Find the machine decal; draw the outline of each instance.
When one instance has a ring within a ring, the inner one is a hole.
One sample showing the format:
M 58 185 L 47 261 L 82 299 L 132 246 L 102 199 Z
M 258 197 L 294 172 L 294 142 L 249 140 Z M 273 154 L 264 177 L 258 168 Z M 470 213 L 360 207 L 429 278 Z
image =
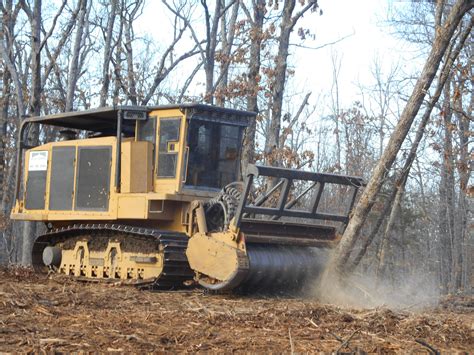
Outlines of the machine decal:
M 28 167 L 28 171 L 46 171 L 47 169 L 48 155 L 48 151 L 31 151 L 30 154 Z

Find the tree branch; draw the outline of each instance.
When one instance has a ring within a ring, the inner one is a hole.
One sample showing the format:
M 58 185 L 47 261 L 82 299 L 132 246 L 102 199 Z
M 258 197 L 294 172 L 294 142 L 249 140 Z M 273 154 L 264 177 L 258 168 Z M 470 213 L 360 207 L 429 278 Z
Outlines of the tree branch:
M 47 34 L 45 34 L 44 38 L 41 42 L 39 49 L 41 51 L 49 38 L 50 38 L 55 28 L 57 21 L 63 10 L 67 2 L 67 0 L 63 0 L 62 4 L 61 4 L 60 8 L 54 18 L 50 29 Z
M 355 32 L 352 33 L 334 41 L 326 43 L 316 47 L 311 47 L 298 44 L 290 44 L 290 46 L 292 46 L 304 49 L 316 50 L 324 48 L 338 43 L 346 39 L 355 35 Z

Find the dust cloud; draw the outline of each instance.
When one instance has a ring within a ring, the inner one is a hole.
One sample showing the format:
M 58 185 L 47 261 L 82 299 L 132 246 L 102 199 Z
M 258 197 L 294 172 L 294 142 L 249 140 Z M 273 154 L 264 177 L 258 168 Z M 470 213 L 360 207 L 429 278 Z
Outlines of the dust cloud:
M 383 307 L 395 310 L 407 309 L 414 310 L 418 310 L 437 305 L 440 298 L 440 293 L 435 279 L 421 274 L 413 274 L 404 278 L 402 282 L 394 282 L 390 280 L 377 280 L 375 273 L 370 273 L 364 274 L 357 272 L 347 275 L 342 279 L 327 271 L 316 279 L 309 283 L 306 289 L 308 298 L 315 298 L 323 303 L 352 308 L 372 308 Z

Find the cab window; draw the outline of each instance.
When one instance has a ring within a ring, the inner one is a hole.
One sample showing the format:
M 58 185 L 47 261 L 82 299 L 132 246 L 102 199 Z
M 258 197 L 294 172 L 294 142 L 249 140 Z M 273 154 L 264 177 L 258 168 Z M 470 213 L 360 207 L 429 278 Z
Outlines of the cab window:
M 151 117 L 150 118 L 144 121 L 137 121 L 138 126 L 137 129 L 137 141 L 148 141 L 152 143 L 155 143 L 156 119 Z
M 237 180 L 240 154 L 241 128 L 237 126 L 195 119 L 191 119 L 188 132 L 188 142 L 189 152 L 187 172 L 185 184 L 188 186 L 198 187 L 221 188 L 228 184 Z
M 181 118 L 161 118 L 159 126 L 159 135 L 158 158 L 158 163 L 157 176 L 160 178 L 174 178 L 176 175 L 179 146 L 180 130 Z

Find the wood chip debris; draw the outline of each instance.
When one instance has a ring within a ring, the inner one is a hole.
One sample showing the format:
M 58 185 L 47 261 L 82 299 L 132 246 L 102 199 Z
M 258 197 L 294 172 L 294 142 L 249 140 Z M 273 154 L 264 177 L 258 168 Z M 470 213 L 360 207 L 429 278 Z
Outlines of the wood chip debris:
M 365 352 L 390 353 L 435 353 L 470 352 L 474 347 L 472 327 L 474 323 L 474 297 L 450 297 L 443 299 L 438 306 L 417 311 L 410 308 L 398 311 L 385 308 L 369 309 L 347 309 L 320 303 L 312 299 L 258 297 L 204 294 L 200 291 L 183 293 L 139 291 L 129 286 L 119 285 L 114 286 L 79 282 L 63 277 L 34 274 L 30 269 L 0 269 L 0 352 L 75 352 L 83 350 L 89 352 L 197 352 L 284 353 L 342 352 L 361 353 Z

